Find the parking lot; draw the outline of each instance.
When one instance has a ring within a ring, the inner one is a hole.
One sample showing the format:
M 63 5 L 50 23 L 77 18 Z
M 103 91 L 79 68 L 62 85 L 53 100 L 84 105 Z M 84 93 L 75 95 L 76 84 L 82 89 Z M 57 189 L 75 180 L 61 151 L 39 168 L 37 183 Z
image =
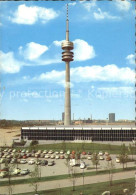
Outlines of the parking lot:
M 46 160 L 47 162 L 48 160 L 47 165 L 42 166 L 41 164 L 37 165 L 38 166 L 42 177 L 50 176 L 68 174 L 69 172 L 68 173 L 69 162 L 67 166 L 67 160 L 65 159 L 66 155 L 62 153 L 61 155 L 59 150 L 56 155 L 55 151 L 52 151 L 52 154 L 48 154 L 49 150 L 47 153 L 43 155 L 44 157 L 40 157 L 42 155 L 37 155 L 39 156 L 37 159 L 34 155 L 38 154 L 37 153 L 36 151 L 32 158 L 32 156 L 27 158 L 22 158 L 18 159 L 18 163 L 16 164 L 15 162 L 14 166 L 19 168 L 22 170 L 27 169 L 31 172 L 34 170 L 37 160 L 42 160 L 40 161 Z M 92 158 L 92 154 L 87 155 L 85 152 L 80 155 L 80 159 L 76 162 L 78 162 L 78 165 L 74 168 L 76 173 L 82 173 L 83 171 L 86 172 L 94 171 L 96 170 L 94 165 L 92 163 L 92 159 L 88 160 L 88 156 Z M 101 155 L 104 159 L 103 160 L 99 160 L 98 170 L 103 170 L 107 169 L 108 163 L 112 162 L 107 160 L 106 161 L 107 155 L 104 154 L 105 152 Z M 112 154 L 112 155 L 109 154 L 108 156 L 110 156 L 114 165 L 114 168 L 122 168 L 122 164 L 116 162 L 116 155 Z M 20 179 L 27 178 L 31 177 L 28 175 L 30 174 L 22 175 L 17 174 L 19 175 L 14 175 L 14 179 Z M 127 167 L 130 167 L 135 166 L 134 160 L 133 162 L 129 162 L 127 163 Z M 84 161 L 85 163 L 85 168 L 83 169 L 80 168 L 80 164 Z M 3 152 L 3 156 L 6 153 L 8 157 L 11 153 L 12 155 L 12 151 L 10 152 Z M 54 165 L 50 166 L 48 166 L 49 162 L 50 162 L 53 161 L 54 161 Z M 1 170 L 5 167 L 5 163 L 1 163 Z M 22 159 L 25 163 L 23 164 L 19 163 Z M 33 162 L 34 163 L 30 164 L 28 163 L 31 159 Z M 1 178 L 2 180 L 6 180 L 8 178 Z M 49 157 L 54 156 L 53 160 Z M 42 152 L 44 151 L 40 151 L 40 154 L 44 153 Z M 63 155 L 64 159 L 60 159 Z M 44 158 L 48 155 L 49 158 Z M 58 156 L 59 159 L 55 159 L 58 158 L 55 156 Z M 2 155 L 0 159 L 1 161 L 2 157 Z M 24 154 L 25 155 L 26 154 L 25 151 Z M 21 150 L 20 153 L 22 153 Z M 131 156 L 128 157 L 131 158 Z

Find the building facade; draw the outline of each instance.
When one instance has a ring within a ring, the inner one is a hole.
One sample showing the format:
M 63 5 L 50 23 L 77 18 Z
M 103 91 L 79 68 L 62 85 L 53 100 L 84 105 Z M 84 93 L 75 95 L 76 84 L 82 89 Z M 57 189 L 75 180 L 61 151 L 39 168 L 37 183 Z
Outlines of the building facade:
M 45 127 L 22 127 L 21 130 L 21 139 L 28 140 L 52 140 L 57 141 L 61 140 L 68 141 L 88 140 L 93 141 L 131 141 L 135 139 L 136 139 L 136 127 L 106 127 L 108 126 L 102 127 L 91 127 L 71 126 L 68 127 L 64 126 L 49 126 Z

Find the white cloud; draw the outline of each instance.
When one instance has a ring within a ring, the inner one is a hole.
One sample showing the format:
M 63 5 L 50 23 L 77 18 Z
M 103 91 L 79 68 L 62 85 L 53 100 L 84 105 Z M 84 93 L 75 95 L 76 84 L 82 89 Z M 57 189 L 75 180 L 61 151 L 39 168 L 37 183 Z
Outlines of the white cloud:
M 71 79 L 72 83 L 89 82 L 105 81 L 106 82 L 117 82 L 130 83 L 134 83 L 134 79 L 135 75 L 134 71 L 127 67 L 121 68 L 120 68 L 113 64 L 109 65 L 107 65 L 103 67 L 98 65 L 81 67 L 71 68 Z M 60 71 L 52 70 L 52 71 L 44 73 L 43 73 L 39 76 L 34 78 L 34 80 L 45 81 L 50 82 L 54 82 L 59 84 L 64 82 L 65 76 L 65 71 Z
M 57 17 L 58 15 L 58 13 L 52 9 L 50 8 L 41 7 L 35 6 L 29 6 L 29 7 L 24 4 L 20 5 L 19 5 L 17 9 L 13 14 L 14 15 L 8 18 L 14 23 L 20 24 L 24 24 L 31 25 L 39 21 L 39 20 L 43 23 L 45 23 Z
M 132 5 L 131 5 L 130 1 L 125 0 L 121 1 L 123 0 L 115 0 L 115 4 L 118 10 L 123 11 L 129 11 Z
M 107 12 L 103 12 L 99 7 L 97 10 L 97 12 L 94 12 L 93 15 L 96 20 L 110 19 L 116 20 L 114 19 L 120 19 L 120 17 L 111 15 Z
M 69 6 L 75 6 L 76 4 L 76 2 L 71 2 L 73 3 L 68 3 Z
M 80 4 L 81 2 L 83 6 L 89 13 L 90 10 L 96 6 L 96 1 L 87 2 L 83 1 L 80 1 Z
M 0 51 L 0 72 L 9 73 L 15 73 L 19 72 L 22 64 L 22 62 L 20 62 L 14 58 L 14 56 L 13 52 L 3 53 L 5 52 Z
M 19 53 L 23 55 L 25 59 L 27 59 L 31 61 L 32 60 L 34 60 L 38 58 L 45 52 L 49 49 L 48 48 L 46 45 L 41 45 L 37 43 L 33 42 L 29 42 L 31 43 L 27 43 L 26 48 L 23 49 L 23 47 L 19 47 Z
M 62 42 L 65 40 L 59 41 L 55 40 L 54 42 L 53 40 L 53 44 L 58 47 L 60 47 Z
M 127 60 L 129 64 L 135 64 L 135 55 L 133 54 L 131 54 L 127 56 L 126 59 Z
M 77 61 L 83 61 L 91 59 L 95 57 L 95 51 L 93 47 L 94 46 L 89 45 L 86 41 L 80 39 L 76 39 L 74 42 L 74 60 Z

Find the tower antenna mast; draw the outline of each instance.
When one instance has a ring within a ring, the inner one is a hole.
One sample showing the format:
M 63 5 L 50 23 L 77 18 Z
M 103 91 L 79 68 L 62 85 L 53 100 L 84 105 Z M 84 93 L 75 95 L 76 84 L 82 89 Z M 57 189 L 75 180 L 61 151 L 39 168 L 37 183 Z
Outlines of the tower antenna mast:
M 67 3 L 67 8 L 66 25 L 66 40 L 62 42 L 62 46 L 61 44 L 63 50 L 65 50 L 62 53 L 62 61 L 64 61 L 66 66 L 65 81 L 65 108 L 64 121 L 64 125 L 69 126 L 67 125 L 71 125 L 71 103 L 70 86 L 70 61 L 73 61 L 73 52 L 70 50 L 73 50 L 74 46 L 72 41 L 71 43 L 69 40 L 69 27 L 68 10 L 68 5 Z

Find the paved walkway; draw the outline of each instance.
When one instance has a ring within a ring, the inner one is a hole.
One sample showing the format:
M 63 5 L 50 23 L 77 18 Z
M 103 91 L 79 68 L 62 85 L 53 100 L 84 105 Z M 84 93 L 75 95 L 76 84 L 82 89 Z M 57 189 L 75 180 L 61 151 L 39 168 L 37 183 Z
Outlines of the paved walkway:
M 57 180 L 44 182 L 40 182 L 38 188 L 38 190 L 47 190 L 51 189 L 60 188 L 68 187 L 72 186 L 72 181 L 69 179 L 65 179 L 63 180 Z M 108 175 L 103 175 L 89 176 L 84 178 L 84 184 L 90 184 L 96 183 L 109 181 L 109 175 L 107 174 Z M 13 194 L 15 194 L 31 192 L 33 191 L 33 187 L 28 184 L 20 184 L 13 187 Z M 134 178 L 135 174 L 135 171 L 127 171 L 129 172 L 114 173 L 113 176 L 113 180 L 118 180 L 130 178 Z M 5 186 L 1 187 L 0 188 L 0 195 L 3 195 L 8 194 L 8 188 Z M 81 177 L 76 179 L 76 186 L 81 185 L 83 184 L 83 178 Z

